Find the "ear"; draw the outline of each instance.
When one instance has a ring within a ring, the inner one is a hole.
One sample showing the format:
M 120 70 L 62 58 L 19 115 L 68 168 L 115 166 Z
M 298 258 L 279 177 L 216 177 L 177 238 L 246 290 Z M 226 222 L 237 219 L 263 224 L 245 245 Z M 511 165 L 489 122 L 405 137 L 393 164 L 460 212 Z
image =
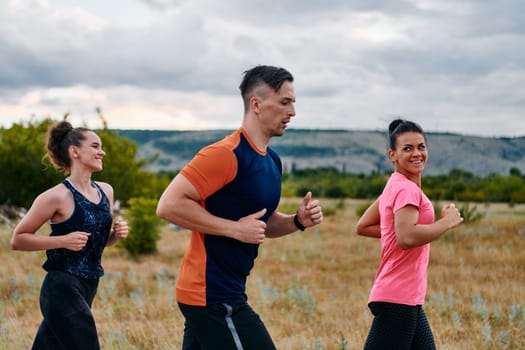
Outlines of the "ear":
M 259 114 L 260 112 L 260 98 L 257 96 L 252 96 L 250 99 L 250 108 L 255 114 Z
M 78 153 L 78 147 L 71 145 L 68 150 L 70 158 L 70 159 L 74 159 L 78 158 L 79 154 Z
M 392 163 L 395 163 L 397 160 L 397 156 L 395 151 L 390 148 L 388 150 L 388 156 Z

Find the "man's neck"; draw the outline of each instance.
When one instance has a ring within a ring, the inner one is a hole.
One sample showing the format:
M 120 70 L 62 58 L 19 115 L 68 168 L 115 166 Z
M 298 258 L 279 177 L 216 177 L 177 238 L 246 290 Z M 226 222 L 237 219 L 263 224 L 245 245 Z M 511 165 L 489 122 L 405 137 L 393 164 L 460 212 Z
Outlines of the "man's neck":
M 245 117 L 241 126 L 245 131 L 251 140 L 254 145 L 261 151 L 265 152 L 270 143 L 271 137 L 265 134 L 263 129 L 258 125 L 254 122 L 250 122 L 248 118 Z

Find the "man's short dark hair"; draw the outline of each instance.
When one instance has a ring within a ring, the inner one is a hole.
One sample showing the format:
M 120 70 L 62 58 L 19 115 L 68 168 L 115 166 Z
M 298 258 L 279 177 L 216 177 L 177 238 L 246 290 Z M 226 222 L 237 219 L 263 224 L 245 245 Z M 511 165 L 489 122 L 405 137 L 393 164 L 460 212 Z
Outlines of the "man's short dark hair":
M 264 65 L 258 65 L 244 72 L 244 77 L 239 87 L 244 103 L 246 111 L 248 108 L 250 98 L 253 94 L 254 90 L 264 83 L 275 91 L 279 90 L 284 82 L 287 81 L 293 82 L 294 78 L 290 72 L 283 68 L 279 67 Z

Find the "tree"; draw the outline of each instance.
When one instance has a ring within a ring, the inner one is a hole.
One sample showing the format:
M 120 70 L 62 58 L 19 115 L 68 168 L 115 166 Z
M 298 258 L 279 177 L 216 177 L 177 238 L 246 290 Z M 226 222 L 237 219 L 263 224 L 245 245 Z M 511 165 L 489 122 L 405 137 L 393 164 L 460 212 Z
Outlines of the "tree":
M 55 169 L 45 157 L 45 139 L 48 127 L 57 122 L 50 117 L 39 123 L 28 122 L 27 124 L 20 123 L 14 124 L 10 129 L 0 128 L 0 197 L 0 203 L 8 203 L 12 205 L 28 208 L 38 194 L 60 182 L 64 177 L 63 173 Z M 169 181 L 166 177 L 158 177 L 154 174 L 141 169 L 149 162 L 145 159 L 137 160 L 138 147 L 135 143 L 124 137 L 119 136 L 117 132 L 108 129 L 105 123 L 104 128 L 100 130 L 95 130 L 101 138 L 106 155 L 104 159 L 104 171 L 94 174 L 93 179 L 109 182 L 114 188 L 115 198 L 120 200 L 125 206 L 131 197 L 143 197 L 158 198 Z
M 522 176 L 520 169 L 516 167 L 512 167 L 509 171 L 509 175 L 512 176 Z
M 30 122 L 25 125 L 21 123 L 14 124 L 10 129 L 0 128 L 0 203 L 6 203 L 17 206 L 28 208 L 36 196 L 43 191 L 59 181 L 63 176 L 51 166 L 50 162 L 43 158 L 45 154 L 45 137 L 48 126 L 54 122 L 50 119 L 46 119 L 42 122 L 37 124 Z

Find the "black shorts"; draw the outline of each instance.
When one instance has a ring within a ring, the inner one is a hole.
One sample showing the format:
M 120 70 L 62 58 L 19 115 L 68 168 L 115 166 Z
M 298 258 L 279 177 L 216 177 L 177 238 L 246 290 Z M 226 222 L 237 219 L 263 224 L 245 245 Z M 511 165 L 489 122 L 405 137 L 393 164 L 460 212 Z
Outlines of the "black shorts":
M 211 305 L 203 307 L 197 306 L 192 306 L 179 303 L 179 307 L 185 318 L 185 326 L 182 350 L 211 350 L 215 349 L 220 350 L 248 350 L 276 350 L 275 346 L 263 322 L 246 301 L 237 301 L 235 302 Z

